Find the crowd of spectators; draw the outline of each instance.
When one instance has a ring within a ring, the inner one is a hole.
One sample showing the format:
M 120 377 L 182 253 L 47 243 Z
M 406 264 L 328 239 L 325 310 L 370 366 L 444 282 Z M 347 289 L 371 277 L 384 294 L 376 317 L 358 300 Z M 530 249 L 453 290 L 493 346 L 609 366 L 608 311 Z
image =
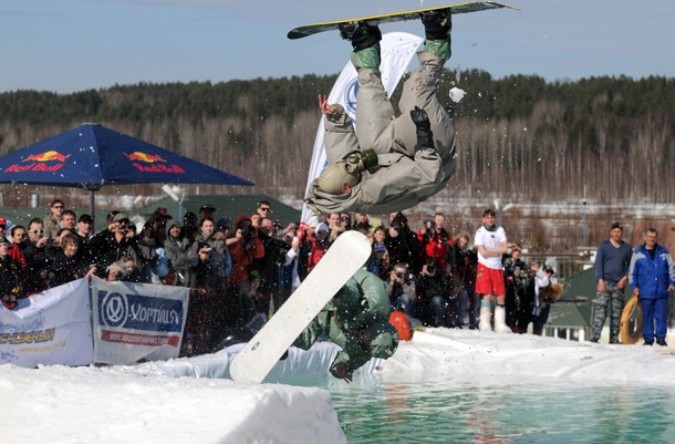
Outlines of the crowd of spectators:
M 136 227 L 125 213 L 113 211 L 107 215 L 105 229 L 94 234 L 92 216 L 67 210 L 62 200 L 54 199 L 45 218 L 34 218 L 25 226 L 15 225 L 5 234 L 6 220 L 0 216 L 0 276 L 2 303 L 9 308 L 15 308 L 17 300 L 79 278 L 94 276 L 110 281 L 124 281 L 189 287 L 191 292 L 182 353 L 186 355 L 202 353 L 219 348 L 230 341 L 249 339 L 284 302 L 320 260 L 338 236 L 347 230 L 359 230 L 368 236 L 372 244 L 372 254 L 365 267 L 383 280 L 393 309 L 405 313 L 412 324 L 477 329 L 477 312 L 480 302 L 475 292 L 477 257 L 468 234 L 453 236 L 447 231 L 445 215 L 438 213 L 414 230 L 402 212 L 389 214 L 388 220 L 373 225 L 367 214 L 334 213 L 309 225 L 292 223 L 284 227 L 274 218 L 270 201 L 260 201 L 251 214 L 238 215 L 233 221 L 228 217 L 216 217 L 217 209 L 205 204 L 197 214 L 189 212 L 179 221 L 159 207 L 141 227 Z M 504 276 L 507 287 L 507 322 L 513 331 L 522 333 L 537 317 L 536 308 L 541 308 L 534 290 L 538 268 L 536 264 L 526 266 L 519 257 L 520 249 L 513 249 L 505 260 Z M 541 326 L 535 323 L 535 333 L 541 334 Z

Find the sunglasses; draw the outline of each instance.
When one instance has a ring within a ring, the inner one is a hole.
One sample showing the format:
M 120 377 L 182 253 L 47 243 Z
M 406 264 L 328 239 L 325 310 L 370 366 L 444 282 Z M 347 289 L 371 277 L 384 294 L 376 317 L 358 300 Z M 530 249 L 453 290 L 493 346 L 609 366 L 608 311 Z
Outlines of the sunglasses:
M 44 232 L 44 230 L 30 230 L 29 233 L 36 234 L 43 234 Z
M 263 211 L 269 211 L 272 209 L 269 207 L 261 207 L 260 210 Z
M 56 205 L 51 208 L 58 209 L 62 209 L 65 207 L 62 205 Z

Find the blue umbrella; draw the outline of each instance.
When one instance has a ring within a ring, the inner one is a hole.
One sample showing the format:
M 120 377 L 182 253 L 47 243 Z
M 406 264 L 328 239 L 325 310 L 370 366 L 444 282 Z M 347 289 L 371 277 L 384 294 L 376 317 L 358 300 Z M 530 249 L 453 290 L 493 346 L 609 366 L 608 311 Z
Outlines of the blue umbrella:
M 22 183 L 36 185 L 71 187 L 81 187 L 91 191 L 91 209 L 93 215 L 93 192 L 108 184 L 118 185 L 152 183 L 191 184 L 214 184 L 252 186 L 251 182 L 141 140 L 97 124 L 85 124 L 0 157 L 0 183 Z

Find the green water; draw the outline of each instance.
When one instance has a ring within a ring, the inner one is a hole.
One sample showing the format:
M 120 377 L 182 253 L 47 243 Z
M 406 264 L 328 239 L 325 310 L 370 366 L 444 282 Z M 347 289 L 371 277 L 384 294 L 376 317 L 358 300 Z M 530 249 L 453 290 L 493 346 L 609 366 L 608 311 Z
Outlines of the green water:
M 398 382 L 370 381 L 366 383 L 331 384 L 329 388 L 334 406 L 349 443 L 637 443 L 675 443 L 675 386 L 631 385 L 601 385 L 579 382 L 537 381 L 516 384 L 512 382 L 497 384 L 495 380 L 483 386 L 470 382 L 432 381 Z

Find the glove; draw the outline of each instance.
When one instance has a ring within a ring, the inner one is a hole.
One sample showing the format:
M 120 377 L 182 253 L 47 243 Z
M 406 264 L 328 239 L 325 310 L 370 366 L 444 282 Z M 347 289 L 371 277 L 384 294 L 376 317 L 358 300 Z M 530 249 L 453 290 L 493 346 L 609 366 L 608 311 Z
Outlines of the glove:
M 411 118 L 416 127 L 417 145 L 418 149 L 425 148 L 429 148 L 434 149 L 435 147 L 433 139 L 433 134 L 430 127 L 430 122 L 427 114 L 425 110 L 416 106 L 410 112 Z
M 340 362 L 331 366 L 330 371 L 333 376 L 339 379 L 342 379 L 348 383 L 352 382 L 353 376 L 346 362 Z

